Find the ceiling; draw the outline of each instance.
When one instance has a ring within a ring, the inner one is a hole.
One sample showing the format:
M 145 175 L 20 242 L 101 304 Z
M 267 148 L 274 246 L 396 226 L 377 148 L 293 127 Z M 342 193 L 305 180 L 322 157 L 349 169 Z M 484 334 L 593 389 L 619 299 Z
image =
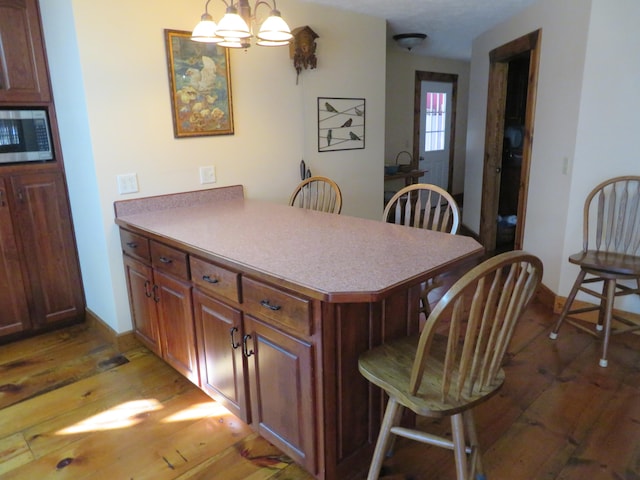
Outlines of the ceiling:
M 387 23 L 388 42 L 398 49 L 391 37 L 396 34 L 417 32 L 427 34 L 427 38 L 422 45 L 414 48 L 411 52 L 418 55 L 431 56 L 467 60 L 471 58 L 471 46 L 474 38 L 521 11 L 536 0 L 306 0 L 312 3 L 321 4 L 386 19 Z

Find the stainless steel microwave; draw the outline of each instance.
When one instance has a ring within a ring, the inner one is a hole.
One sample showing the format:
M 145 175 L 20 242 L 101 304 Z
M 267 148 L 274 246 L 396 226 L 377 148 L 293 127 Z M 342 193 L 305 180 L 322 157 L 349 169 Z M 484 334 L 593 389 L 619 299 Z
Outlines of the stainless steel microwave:
M 1 108 L 0 113 L 0 163 L 34 162 L 54 160 L 48 116 L 46 109 L 11 109 Z

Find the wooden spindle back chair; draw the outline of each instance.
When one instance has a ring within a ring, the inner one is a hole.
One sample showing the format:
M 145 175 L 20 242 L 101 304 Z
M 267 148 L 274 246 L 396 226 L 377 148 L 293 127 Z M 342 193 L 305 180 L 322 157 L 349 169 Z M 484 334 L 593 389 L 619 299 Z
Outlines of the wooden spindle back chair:
M 586 198 L 583 211 L 583 244 L 582 251 L 569 257 L 569 262 L 579 266 L 580 270 L 557 322 L 550 335 L 550 339 L 556 339 L 561 326 L 565 320 L 580 329 L 596 336 L 604 336 L 600 366 L 606 367 L 608 363 L 607 356 L 608 345 L 611 334 L 627 332 L 640 329 L 640 325 L 629 316 L 614 314 L 614 302 L 616 297 L 636 294 L 640 296 L 640 176 L 621 176 L 604 181 L 595 187 Z M 597 299 L 597 305 L 590 305 L 572 308 L 579 290 Z M 595 327 L 570 316 L 591 311 L 599 311 Z M 602 290 L 595 290 L 592 285 L 602 281 Z M 613 329 L 613 320 L 618 321 L 618 326 Z M 635 286 L 627 285 L 630 280 Z
M 326 177 L 318 176 L 313 176 L 304 180 L 299 184 L 291 195 L 289 201 L 289 205 L 307 209 L 331 213 L 340 213 L 342 205 L 342 197 L 340 189 L 334 181 Z
M 364 377 L 385 391 L 389 398 L 370 468 L 368 480 L 377 479 L 391 436 L 396 435 L 453 450 L 458 480 L 482 478 L 483 474 L 472 410 L 477 405 L 489 399 L 503 384 L 505 375 L 501 366 L 516 325 L 533 296 L 541 280 L 543 271 L 542 263 L 537 257 L 521 251 L 512 251 L 492 258 L 475 267 L 458 280 L 440 300 L 432 311 L 421 334 L 388 342 L 361 355 L 359 359 L 359 370 Z M 430 417 L 450 417 L 453 439 L 449 439 L 399 425 L 403 406 L 420 415 Z M 446 336 L 445 341 L 435 341 L 444 331 Z

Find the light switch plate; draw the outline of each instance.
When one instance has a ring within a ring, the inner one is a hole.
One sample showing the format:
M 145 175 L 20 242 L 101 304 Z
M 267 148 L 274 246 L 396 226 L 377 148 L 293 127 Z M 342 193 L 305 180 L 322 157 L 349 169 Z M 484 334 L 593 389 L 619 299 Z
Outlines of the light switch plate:
M 201 166 L 199 170 L 200 176 L 200 184 L 216 183 L 215 170 L 214 166 Z
M 131 173 L 127 174 L 118 175 L 117 178 L 118 190 L 119 194 L 123 194 L 132 193 L 138 192 L 138 186 L 137 177 L 136 173 Z

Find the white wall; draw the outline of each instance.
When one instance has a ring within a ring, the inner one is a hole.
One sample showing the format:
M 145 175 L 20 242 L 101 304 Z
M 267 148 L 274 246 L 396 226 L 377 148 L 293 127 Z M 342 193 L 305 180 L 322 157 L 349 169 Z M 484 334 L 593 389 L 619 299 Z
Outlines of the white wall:
M 582 210 L 585 198 L 589 191 L 603 180 L 620 175 L 640 175 L 640 155 L 631 147 L 638 137 L 640 102 L 638 87 L 640 83 L 640 64 L 638 60 L 640 4 L 637 0 L 592 0 L 592 10 L 590 22 L 576 142 L 571 188 L 568 205 L 569 211 L 563 247 L 563 259 L 580 250 L 582 245 Z M 566 296 L 578 272 L 578 268 L 565 261 L 562 265 L 560 291 Z M 640 300 L 635 296 L 627 296 L 616 302 L 616 308 L 640 313 Z
M 640 107 L 640 95 L 636 92 L 640 81 L 640 64 L 636 61 L 640 35 L 637 24 L 640 19 L 640 3 L 634 0 L 539 0 L 524 12 L 477 38 L 473 46 L 465 184 L 464 224 L 472 228 L 479 229 L 486 109 L 487 83 L 489 66 L 488 55 L 490 50 L 538 28 L 542 28 L 542 40 L 524 245 L 525 249 L 541 257 L 545 268 L 543 283 L 559 296 L 567 296 L 577 274 L 577 268 L 567 261 L 568 256 L 579 251 L 582 246 L 582 210 L 586 194 L 599 182 L 617 175 L 640 174 L 640 161 L 625 139 L 637 138 L 637 112 Z M 640 301 L 629 298 L 615 305 L 629 311 L 640 312 Z M 569 161 L 569 172 L 563 173 L 564 157 Z
M 565 156 L 573 163 L 578 122 L 580 111 L 580 94 L 583 82 L 585 52 L 591 0 L 540 0 L 521 13 L 474 40 L 472 52 L 465 180 L 465 207 L 463 211 L 463 224 L 479 233 L 481 202 L 487 96 L 489 68 L 489 51 L 538 29 L 542 29 L 540 58 L 525 231 L 523 247 L 543 260 L 545 270 L 543 283 L 557 294 L 561 271 L 567 259 L 564 254 L 565 226 L 569 213 L 569 197 L 572 181 L 571 172 L 563 174 L 562 166 Z
M 386 97 L 386 130 L 385 159 L 388 164 L 393 164 L 398 153 L 406 149 L 413 155 L 414 84 L 416 71 L 436 72 L 458 75 L 458 85 L 456 115 L 456 141 L 454 147 L 454 163 L 452 183 L 452 194 L 462 193 L 464 185 L 465 157 L 469 87 L 469 62 L 431 57 L 419 56 L 393 46 L 387 50 Z
M 118 233 L 114 221 L 113 202 L 122 199 L 207 188 L 199 183 L 198 166 L 215 164 L 218 186 L 244 184 L 247 197 L 284 203 L 299 180 L 299 162 L 303 157 L 314 173 L 333 177 L 343 190 L 343 214 L 378 219 L 382 209 L 386 27 L 383 20 L 289 0 L 278 1 L 279 10 L 292 28 L 308 24 L 318 35 L 318 69 L 303 71 L 296 86 L 296 74 L 287 48 L 267 49 L 254 46 L 247 51 L 232 51 L 230 60 L 235 128 L 235 135 L 175 139 L 173 133 L 164 34 L 164 28 L 190 31 L 203 13 L 204 1 L 190 0 L 178 3 L 167 0 L 115 0 L 106 5 L 82 0 L 41 0 L 47 47 L 84 284 L 88 308 L 118 332 L 130 330 L 131 324 Z M 317 96 L 366 98 L 366 149 L 317 153 L 317 101 Z M 118 195 L 116 175 L 136 171 L 140 189 L 137 194 Z M 223 16 L 223 3 L 211 2 L 209 12 L 216 18 Z

